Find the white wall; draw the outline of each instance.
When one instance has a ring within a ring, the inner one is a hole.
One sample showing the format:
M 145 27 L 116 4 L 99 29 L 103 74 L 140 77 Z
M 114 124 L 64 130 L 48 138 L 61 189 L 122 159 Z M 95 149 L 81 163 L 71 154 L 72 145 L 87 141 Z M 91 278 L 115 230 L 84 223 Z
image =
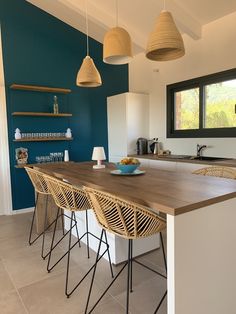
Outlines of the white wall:
M 10 176 L 9 153 L 8 141 L 7 122 L 6 107 L 5 86 L 3 66 L 2 53 L 1 30 L 0 28 L 0 148 L 1 146 L 0 153 L 0 214 L 11 214 L 12 210 L 11 187 Z
M 145 92 L 150 94 L 150 138 L 154 137 L 158 137 L 163 144 L 165 149 L 170 149 L 172 153 L 181 154 L 196 154 L 196 143 L 205 144 L 209 146 L 204 153 L 205 155 L 214 156 L 236 157 L 236 138 L 230 138 L 166 139 L 166 85 L 177 82 L 229 69 L 236 67 L 236 12 L 203 26 L 202 39 L 195 41 L 186 35 L 183 36 L 186 50 L 186 55 L 178 60 L 163 62 L 154 62 L 147 59 L 143 53 L 136 56 L 129 66 L 129 84 L 131 92 Z M 154 70 L 159 68 L 159 73 Z

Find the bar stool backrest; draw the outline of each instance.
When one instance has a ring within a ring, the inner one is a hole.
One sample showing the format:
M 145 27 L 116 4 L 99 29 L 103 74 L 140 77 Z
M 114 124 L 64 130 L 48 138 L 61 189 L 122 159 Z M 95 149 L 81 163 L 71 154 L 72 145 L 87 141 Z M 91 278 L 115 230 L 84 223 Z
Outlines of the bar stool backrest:
M 77 187 L 65 182 L 61 181 L 61 180 L 51 176 L 45 175 L 44 176 L 44 177 L 48 185 L 50 193 L 51 193 L 56 204 L 56 205 L 62 209 L 72 211 L 78 211 L 90 209 L 91 207 L 89 203 L 86 195 L 82 188 Z
M 113 195 L 108 193 L 102 192 L 92 188 L 84 187 L 91 205 L 95 213 L 98 222 L 101 226 L 103 228 L 110 232 L 120 236 L 127 239 L 135 239 L 149 236 L 159 232 L 166 228 L 166 224 L 165 220 L 160 217 L 156 214 L 148 209 L 135 203 L 124 200 Z
M 46 195 L 50 194 L 49 190 L 48 185 L 44 178 L 44 174 L 41 172 L 32 168 L 28 167 L 24 167 L 33 185 L 36 192 L 42 194 L 46 194 Z
M 195 174 L 209 176 L 221 177 L 223 178 L 236 179 L 236 170 L 229 167 L 221 167 L 211 166 L 213 167 L 208 167 L 197 170 L 191 173 Z

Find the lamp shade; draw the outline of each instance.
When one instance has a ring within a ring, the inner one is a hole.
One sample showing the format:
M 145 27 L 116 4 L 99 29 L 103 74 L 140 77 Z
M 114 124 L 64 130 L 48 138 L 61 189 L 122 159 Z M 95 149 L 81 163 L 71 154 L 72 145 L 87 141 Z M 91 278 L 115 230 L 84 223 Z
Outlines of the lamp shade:
M 91 57 L 87 55 L 83 60 L 82 64 L 79 71 L 78 72 L 76 80 L 76 84 L 77 86 L 86 87 L 97 87 L 101 85 L 102 85 L 101 77 Z
M 183 40 L 181 35 L 176 26 L 172 16 L 170 12 L 163 10 L 158 18 L 156 23 L 155 28 L 149 37 L 147 45 L 146 54 L 146 58 L 156 61 L 164 61 L 173 60 L 181 57 L 185 54 L 185 50 Z
M 132 44 L 131 39 L 129 34 L 124 28 L 118 27 L 114 27 L 107 32 L 104 37 L 103 46 L 103 60 L 105 63 L 112 64 L 116 65 L 129 63 L 132 59 L 133 56 L 132 51 Z
M 103 147 L 94 147 L 93 149 L 92 160 L 96 160 L 94 161 L 101 160 L 105 160 L 106 158 L 105 152 Z

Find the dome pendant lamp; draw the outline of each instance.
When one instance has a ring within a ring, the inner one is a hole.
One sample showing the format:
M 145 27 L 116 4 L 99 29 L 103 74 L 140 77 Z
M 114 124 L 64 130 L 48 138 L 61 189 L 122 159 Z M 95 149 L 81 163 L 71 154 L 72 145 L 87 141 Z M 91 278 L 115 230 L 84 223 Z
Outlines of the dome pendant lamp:
M 93 60 L 89 55 L 89 45 L 88 30 L 88 26 L 87 5 L 87 0 L 86 1 L 86 36 L 87 50 L 87 54 L 85 58 L 84 58 L 81 66 L 77 74 L 76 83 L 77 86 L 84 87 L 97 87 L 102 85 L 101 77 L 95 65 Z
M 165 10 L 165 1 L 164 4 L 164 9 L 158 18 L 154 29 L 151 33 L 148 40 L 146 52 L 146 57 L 151 60 L 158 61 L 167 61 L 176 59 L 181 57 L 185 54 L 185 50 L 183 40 L 181 35 L 177 28 L 171 13 Z
M 131 61 L 133 57 L 132 48 L 132 44 L 131 39 L 129 34 L 124 28 L 118 27 L 118 5 L 117 0 L 116 1 L 116 27 L 115 27 L 111 29 L 105 34 L 103 44 L 103 61 L 106 63 L 116 65 L 126 64 L 130 62 Z

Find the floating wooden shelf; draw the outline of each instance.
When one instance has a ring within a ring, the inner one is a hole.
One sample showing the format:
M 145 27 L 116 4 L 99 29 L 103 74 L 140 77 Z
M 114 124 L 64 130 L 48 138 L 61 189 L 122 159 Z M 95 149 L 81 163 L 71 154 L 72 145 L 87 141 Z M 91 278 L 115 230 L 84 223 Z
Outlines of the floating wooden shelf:
M 15 142 L 29 142 L 46 141 L 69 141 L 73 140 L 73 138 L 59 137 L 53 137 L 49 138 L 26 138 L 15 140 L 17 139 L 12 140 Z
M 59 88 L 48 87 L 44 86 L 26 85 L 16 84 L 12 84 L 10 87 L 11 89 L 22 90 L 34 91 L 41 92 L 59 93 L 63 93 L 68 94 L 66 93 L 71 93 L 71 89 Z
M 38 112 L 13 112 L 12 115 L 15 116 L 37 116 L 54 117 L 69 117 L 73 115 L 70 113 L 60 113 L 56 114 L 52 113 Z

